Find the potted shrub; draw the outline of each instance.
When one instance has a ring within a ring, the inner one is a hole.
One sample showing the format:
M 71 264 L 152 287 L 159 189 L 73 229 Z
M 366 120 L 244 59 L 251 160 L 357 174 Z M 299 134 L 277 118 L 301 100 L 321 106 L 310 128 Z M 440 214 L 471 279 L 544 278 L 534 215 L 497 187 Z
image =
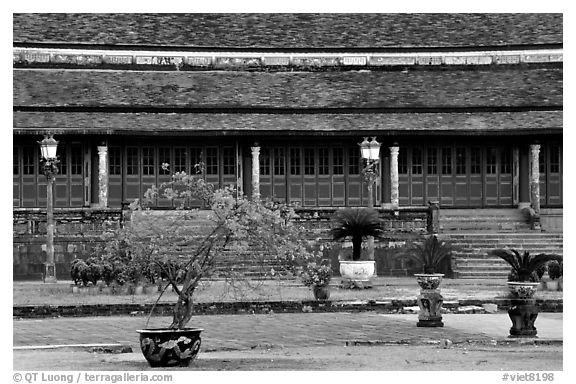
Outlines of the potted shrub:
M 328 265 L 323 265 L 315 262 L 311 262 L 306 265 L 301 275 L 301 278 L 305 286 L 309 287 L 312 289 L 315 299 L 321 301 L 327 300 L 330 296 L 329 284 L 332 276 L 332 268 Z
M 294 219 L 294 211 L 288 207 L 270 202 L 250 201 L 232 187 L 216 190 L 199 175 L 193 176 L 176 172 L 171 182 L 148 190 L 143 204 L 136 203 L 131 206 L 131 220 L 121 229 L 129 255 L 136 248 L 142 253 L 150 255 L 151 266 L 164 281 L 156 303 L 169 286 L 177 296 L 173 307 L 171 323 L 162 329 L 139 329 L 142 352 L 151 366 L 186 366 L 199 352 L 201 341 L 200 334 L 203 329 L 187 326 L 194 314 L 194 294 L 201 280 L 217 275 L 231 281 L 244 277 L 241 273 L 218 267 L 226 262 L 230 256 L 239 253 L 250 254 L 254 250 L 286 265 L 288 273 L 293 262 L 309 256 L 309 246 L 303 229 Z M 178 211 L 153 211 L 146 209 L 146 203 L 160 197 L 182 201 Z M 192 209 L 186 205 L 186 201 L 201 201 L 206 210 Z M 276 276 L 282 272 L 277 269 L 269 272 Z M 118 233 L 112 233 L 111 238 L 118 238 Z
M 365 208 L 345 208 L 337 211 L 332 220 L 332 226 L 330 230 L 330 235 L 334 241 L 339 241 L 350 239 L 352 247 L 352 251 L 351 258 L 347 260 L 342 251 L 339 258 L 340 266 L 340 273 L 342 277 L 349 286 L 362 286 L 369 281 L 371 277 L 375 274 L 375 261 L 367 259 L 367 257 L 362 258 L 362 246 L 365 239 L 371 236 L 376 238 L 384 236 L 384 232 L 381 221 L 376 210 Z
M 546 283 L 546 289 L 552 291 L 557 291 L 559 288 L 559 280 L 562 275 L 561 263 L 555 260 L 548 262 L 547 267 L 549 279 Z
M 527 251 L 521 253 L 513 249 L 494 249 L 488 254 L 501 258 L 511 266 L 511 270 L 509 274 L 507 283 L 510 291 L 511 303 L 511 307 L 508 311 L 512 324 L 510 331 L 510 337 L 532 337 L 537 334 L 537 330 L 534 325 L 538 314 L 538 308 L 533 297 L 539 284 L 537 270 L 551 261 L 562 262 L 562 256 L 554 254 L 543 254 L 532 255 Z
M 453 251 L 452 247 L 448 242 L 439 240 L 437 235 L 434 234 L 425 238 L 423 241 L 413 244 L 402 256 L 406 257 L 415 261 L 421 270 L 421 273 L 414 274 L 421 290 L 417 300 L 420 308 L 417 326 L 422 327 L 442 327 L 443 325 L 441 312 L 443 300 L 439 287 L 444 276 L 442 273 L 437 273 L 445 262 L 450 259 Z

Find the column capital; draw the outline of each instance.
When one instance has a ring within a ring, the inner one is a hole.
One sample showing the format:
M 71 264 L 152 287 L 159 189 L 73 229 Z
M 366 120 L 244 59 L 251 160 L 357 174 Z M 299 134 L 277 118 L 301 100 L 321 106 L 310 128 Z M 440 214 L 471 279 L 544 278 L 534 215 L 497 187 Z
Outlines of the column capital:
M 101 145 L 97 146 L 98 153 L 101 154 L 106 154 L 108 149 L 108 146 L 104 145 Z
M 389 146 L 390 152 L 391 154 L 395 155 L 399 153 L 399 146 L 391 146 L 390 148 Z
M 251 149 L 253 155 L 255 155 L 259 154 L 260 150 L 260 146 L 252 146 Z

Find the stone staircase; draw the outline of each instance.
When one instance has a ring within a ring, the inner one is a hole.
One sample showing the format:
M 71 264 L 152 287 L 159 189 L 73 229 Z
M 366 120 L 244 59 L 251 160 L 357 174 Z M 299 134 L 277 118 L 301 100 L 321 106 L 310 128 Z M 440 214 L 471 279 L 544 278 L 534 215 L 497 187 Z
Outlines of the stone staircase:
M 445 233 L 477 231 L 508 232 L 531 232 L 530 225 L 520 210 L 513 208 L 511 209 L 440 209 L 439 213 L 440 229 L 440 233 Z
M 236 273 L 249 278 L 269 278 L 273 276 L 285 276 L 287 271 L 287 267 L 283 262 L 268 256 L 260 250 L 256 249 L 252 249 L 248 252 L 240 253 L 229 251 L 219 255 L 214 275 L 212 275 L 211 279 L 219 279 L 231 276 L 231 272 Z M 175 221 L 178 223 L 179 229 L 185 228 L 189 234 L 195 235 L 200 239 L 207 235 L 212 230 L 214 223 L 210 217 L 211 213 L 207 210 L 201 210 L 194 212 L 192 220 L 181 220 L 175 219 L 180 215 L 185 214 L 180 211 L 168 211 L 159 210 L 155 211 L 135 212 L 131 218 L 131 224 L 139 230 L 144 232 L 155 226 L 168 227 Z M 186 258 L 186 252 L 194 252 L 194 246 L 182 248 L 178 253 L 178 257 Z
M 563 235 L 561 231 L 551 232 L 535 231 L 530 229 L 523 216 L 517 209 L 492 209 L 480 210 L 476 209 L 464 210 L 457 210 L 441 210 L 440 219 L 440 237 L 444 240 L 448 240 L 457 250 L 453 257 L 452 266 L 455 278 L 475 278 L 506 279 L 510 269 L 509 265 L 499 258 L 493 258 L 488 255 L 488 251 L 497 248 L 512 248 L 521 252 L 526 251 L 532 253 L 550 253 L 563 254 Z

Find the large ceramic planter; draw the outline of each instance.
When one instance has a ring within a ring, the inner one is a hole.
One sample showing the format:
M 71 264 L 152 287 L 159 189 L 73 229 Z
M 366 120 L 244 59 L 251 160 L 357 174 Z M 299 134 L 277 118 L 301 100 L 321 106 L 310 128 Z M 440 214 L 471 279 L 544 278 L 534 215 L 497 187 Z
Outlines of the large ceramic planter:
M 177 366 L 186 367 L 197 355 L 199 351 L 201 343 L 200 333 L 204 329 L 196 328 L 187 328 L 179 330 L 169 329 L 151 329 L 137 330 L 140 335 L 140 344 L 143 355 L 152 367 L 172 367 Z
M 515 338 L 520 337 L 535 337 L 537 333 L 537 329 L 534 325 L 539 311 L 534 298 L 533 297 L 537 290 L 539 283 L 527 282 L 507 282 L 510 291 L 511 301 L 511 308 L 507 311 L 512 322 L 512 326 L 509 331 L 509 337 Z
M 330 295 L 330 290 L 328 285 L 324 285 L 320 286 L 314 285 L 312 288 L 315 299 L 319 301 L 324 301 L 329 299 Z
M 441 311 L 442 310 L 443 298 L 438 288 L 443 278 L 444 274 L 414 274 L 421 289 L 420 294 L 416 299 L 420 309 L 418 316 L 417 327 L 443 327 Z
M 361 282 L 368 282 L 375 273 L 375 261 L 371 260 L 356 261 L 348 260 L 341 260 L 339 269 L 342 278 Z
M 559 284 L 558 280 L 548 280 L 550 281 L 546 281 L 546 289 L 549 291 L 557 291 L 559 288 Z

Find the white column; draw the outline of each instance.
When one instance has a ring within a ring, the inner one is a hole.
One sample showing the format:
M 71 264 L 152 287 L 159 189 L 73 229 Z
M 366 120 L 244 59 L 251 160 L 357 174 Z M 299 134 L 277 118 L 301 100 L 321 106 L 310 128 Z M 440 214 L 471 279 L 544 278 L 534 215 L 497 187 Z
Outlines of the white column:
M 252 159 L 252 196 L 253 200 L 260 200 L 260 183 L 259 176 L 260 178 L 259 160 L 260 148 L 256 142 L 255 146 L 251 147 Z
M 398 164 L 399 146 L 393 146 L 389 147 L 390 151 L 390 179 L 391 191 L 390 202 L 394 208 L 399 208 L 399 181 Z
M 537 217 L 539 217 L 540 213 L 540 186 L 539 179 L 540 173 L 539 166 L 539 162 L 540 144 L 534 144 L 530 146 L 530 197 L 531 205 L 534 210 Z
M 99 161 L 98 177 L 99 185 L 99 207 L 104 208 L 108 207 L 108 156 L 107 149 L 107 145 L 97 146 L 98 151 Z

